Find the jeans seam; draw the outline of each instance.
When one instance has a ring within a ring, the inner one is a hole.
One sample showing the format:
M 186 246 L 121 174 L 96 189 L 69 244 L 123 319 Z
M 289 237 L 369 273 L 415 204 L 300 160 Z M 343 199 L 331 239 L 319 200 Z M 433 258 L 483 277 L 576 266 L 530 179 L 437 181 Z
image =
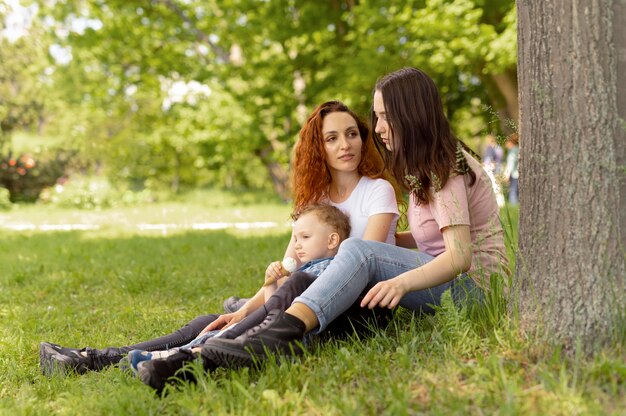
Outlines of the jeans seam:
M 334 301 L 340 293 L 343 293 L 345 288 L 349 286 L 353 281 L 354 277 L 363 269 L 364 265 L 369 263 L 372 257 L 372 253 L 365 255 L 365 260 L 359 264 L 359 267 L 354 270 L 350 276 L 350 278 L 346 280 L 345 284 L 340 287 L 334 292 L 333 296 L 328 298 L 329 301 L 325 302 L 323 306 L 335 303 L 334 302 L 330 302 L 331 298 Z M 365 288 L 369 282 L 369 275 L 368 280 L 364 287 Z

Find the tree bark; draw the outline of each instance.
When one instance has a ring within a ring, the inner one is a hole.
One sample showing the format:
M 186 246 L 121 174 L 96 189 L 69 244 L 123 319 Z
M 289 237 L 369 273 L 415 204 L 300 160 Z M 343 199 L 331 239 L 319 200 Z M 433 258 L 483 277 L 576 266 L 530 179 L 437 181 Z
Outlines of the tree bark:
M 520 192 L 519 255 L 515 279 L 521 328 L 527 332 L 534 333 L 573 351 L 579 341 L 583 352 L 590 352 L 596 347 L 613 343 L 624 326 L 626 312 L 625 286 L 626 228 L 626 122 L 626 31 L 626 0 L 530 0 L 517 2 L 518 20 L 518 75 L 520 90 Z

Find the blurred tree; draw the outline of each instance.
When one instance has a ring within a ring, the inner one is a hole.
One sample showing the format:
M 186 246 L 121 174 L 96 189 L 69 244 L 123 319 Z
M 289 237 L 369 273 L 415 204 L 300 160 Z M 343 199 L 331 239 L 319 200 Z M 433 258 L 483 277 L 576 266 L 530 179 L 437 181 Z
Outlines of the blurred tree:
M 431 74 L 440 88 L 450 119 L 455 121 L 455 112 L 460 109 L 471 107 L 473 99 L 479 98 L 485 108 L 482 112 L 488 123 L 496 123 L 490 128 L 499 131 L 501 127 L 509 130 L 518 117 L 516 71 L 516 32 L 514 2 L 507 0 L 435 0 L 389 1 L 380 0 L 361 2 L 346 17 L 352 28 L 349 38 L 351 43 L 350 58 L 344 72 L 354 74 L 346 80 L 351 88 L 362 91 L 363 96 L 371 90 L 371 79 L 403 66 L 417 66 Z M 349 64 L 371 69 L 363 71 L 349 70 Z M 456 128 L 466 135 L 479 133 L 465 130 L 463 125 Z
M 46 94 L 49 90 L 49 80 L 45 71 L 49 63 L 45 49 L 41 44 L 41 39 L 30 37 L 22 37 L 14 41 L 0 35 L 0 151 L 6 151 L 10 134 L 13 130 L 41 126 L 45 118 L 45 110 Z
M 40 14 L 55 35 L 58 47 L 71 53 L 71 61 L 57 64 L 55 86 L 67 94 L 67 105 L 75 109 L 59 126 L 70 133 L 97 166 L 109 166 L 111 175 L 140 183 L 167 181 L 173 189 L 207 179 L 231 186 L 270 181 L 277 193 L 287 199 L 287 164 L 296 135 L 308 112 L 318 103 L 337 97 L 364 114 L 369 110 L 371 89 L 377 77 L 404 65 L 422 66 L 435 78 L 442 91 L 449 115 L 461 136 L 476 136 L 482 129 L 465 121 L 470 117 L 482 117 L 487 125 L 493 113 L 500 119 L 516 119 L 515 48 L 515 17 L 513 0 L 441 0 L 381 1 L 332 0 L 328 2 L 235 0 L 185 1 L 60 0 L 54 3 L 40 2 Z M 186 96 L 192 84 L 212 91 L 201 98 L 188 96 L 171 103 L 178 93 L 171 86 L 178 85 Z M 260 175 L 257 166 L 264 166 L 266 174 Z M 199 170 L 209 168 L 214 172 L 206 175 Z M 499 130 L 499 122 L 488 128 Z

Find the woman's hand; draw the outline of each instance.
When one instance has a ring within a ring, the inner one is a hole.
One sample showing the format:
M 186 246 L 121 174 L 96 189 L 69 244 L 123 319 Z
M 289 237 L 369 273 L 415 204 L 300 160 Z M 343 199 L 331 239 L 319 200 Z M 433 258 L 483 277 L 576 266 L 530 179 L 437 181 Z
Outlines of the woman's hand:
M 363 299 L 360 304 L 361 307 L 367 307 L 371 309 L 377 306 L 384 307 L 391 309 L 397 306 L 401 299 L 408 291 L 405 286 L 402 279 L 399 275 L 398 277 L 378 283 L 370 289 Z
M 211 331 L 216 330 L 222 330 L 227 328 L 242 320 L 246 317 L 246 314 L 240 310 L 232 313 L 220 315 L 219 317 L 204 328 L 201 332 L 201 334 Z

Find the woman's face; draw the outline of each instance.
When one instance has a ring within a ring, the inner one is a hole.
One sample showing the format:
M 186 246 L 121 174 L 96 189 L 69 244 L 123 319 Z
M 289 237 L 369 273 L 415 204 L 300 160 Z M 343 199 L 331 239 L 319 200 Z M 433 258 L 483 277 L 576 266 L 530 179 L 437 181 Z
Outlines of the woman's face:
M 322 130 L 327 164 L 331 171 L 340 172 L 349 172 L 356 171 L 361 160 L 362 140 L 356 121 L 348 112 L 333 112 L 326 115 L 323 120 Z
M 392 151 L 392 147 L 393 139 L 392 131 L 387 121 L 387 115 L 385 109 L 382 92 L 377 89 L 374 94 L 373 107 L 377 120 L 375 128 L 375 132 L 379 134 L 387 150 Z

